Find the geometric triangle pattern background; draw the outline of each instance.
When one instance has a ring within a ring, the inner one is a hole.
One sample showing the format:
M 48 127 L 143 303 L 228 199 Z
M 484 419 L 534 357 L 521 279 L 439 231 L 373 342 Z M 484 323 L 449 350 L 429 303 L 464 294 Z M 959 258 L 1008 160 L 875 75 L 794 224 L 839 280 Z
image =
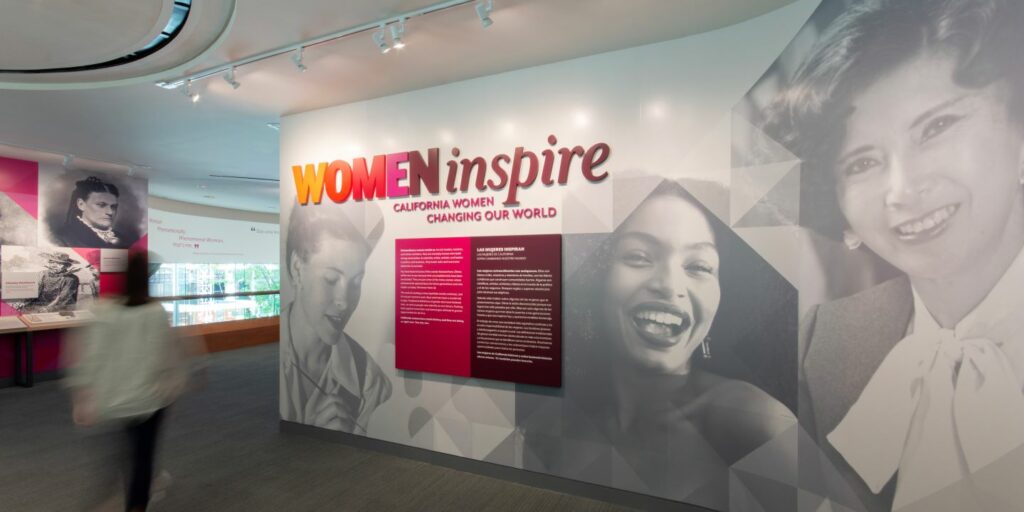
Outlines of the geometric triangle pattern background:
M 562 233 L 605 233 L 611 231 L 611 212 L 600 206 L 601 202 L 596 202 L 594 198 L 573 190 L 568 190 L 563 196 L 561 209 Z
M 791 169 L 780 179 L 741 216 L 734 222 L 733 227 L 755 227 L 764 226 L 795 225 L 799 224 L 800 190 L 800 162 L 782 164 L 781 168 L 791 164 Z
M 730 224 L 735 226 L 740 220 L 748 216 L 753 218 L 746 219 L 745 226 L 776 225 L 782 223 L 794 223 L 796 219 L 785 222 L 787 215 L 792 217 L 792 211 L 798 211 L 799 205 L 791 202 L 799 200 L 799 174 L 785 182 L 781 190 L 771 193 L 795 168 L 799 169 L 800 161 L 793 161 L 740 168 L 733 168 L 730 189 Z
M 794 226 L 774 226 L 770 227 L 746 228 L 734 227 L 733 231 L 791 284 L 798 288 L 801 283 L 803 266 L 807 263 L 803 255 L 808 243 L 806 239 L 805 228 Z
M 742 475 L 752 475 L 771 480 L 792 488 L 798 487 L 798 476 L 795 465 L 787 468 L 779 467 L 778 462 L 796 453 L 800 427 L 794 423 L 790 428 L 751 452 L 742 459 L 731 466 L 732 471 Z
M 665 179 L 661 177 L 645 175 L 628 177 L 616 178 L 613 184 L 613 197 L 611 203 L 613 212 L 611 229 L 617 228 L 647 197 Z
M 36 246 L 38 227 L 38 162 L 0 157 L 0 245 Z
M 774 140 L 759 127 L 749 121 L 738 109 L 734 109 L 732 116 L 732 144 L 731 167 L 736 168 L 748 167 L 757 165 L 781 163 L 799 161 L 799 157 L 781 144 Z M 750 148 L 744 151 L 737 151 L 737 148 Z
M 732 470 L 730 474 L 730 510 L 763 510 L 767 511 L 780 510 L 796 510 L 797 488 L 785 485 L 771 479 L 742 471 Z M 742 506 L 738 501 L 733 486 L 738 482 L 744 491 L 742 495 Z
M 748 488 L 747 483 L 740 479 L 736 473 L 730 474 L 729 489 L 729 510 L 739 512 L 770 512 L 772 509 L 766 509 L 760 502 L 752 490 Z

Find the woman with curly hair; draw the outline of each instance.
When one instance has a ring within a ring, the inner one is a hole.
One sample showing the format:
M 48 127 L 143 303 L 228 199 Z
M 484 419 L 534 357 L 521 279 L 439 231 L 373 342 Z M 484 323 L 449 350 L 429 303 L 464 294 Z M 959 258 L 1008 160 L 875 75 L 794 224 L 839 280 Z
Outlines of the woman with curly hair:
M 64 224 L 55 233 L 58 244 L 64 247 L 113 248 L 129 248 L 136 240 L 132 237 L 115 229 L 119 204 L 120 193 L 116 185 L 105 182 L 93 176 L 76 182 L 70 199 Z

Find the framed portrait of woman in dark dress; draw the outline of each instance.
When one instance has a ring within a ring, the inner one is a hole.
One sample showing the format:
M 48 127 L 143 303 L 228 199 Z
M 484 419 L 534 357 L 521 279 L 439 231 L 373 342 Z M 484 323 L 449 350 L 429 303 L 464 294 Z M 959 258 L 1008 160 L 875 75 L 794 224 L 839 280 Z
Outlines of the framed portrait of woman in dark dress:
M 44 239 L 55 246 L 112 249 L 128 249 L 146 235 L 146 181 L 131 177 L 92 172 L 66 170 L 62 174 L 46 173 L 41 181 L 42 186 Z

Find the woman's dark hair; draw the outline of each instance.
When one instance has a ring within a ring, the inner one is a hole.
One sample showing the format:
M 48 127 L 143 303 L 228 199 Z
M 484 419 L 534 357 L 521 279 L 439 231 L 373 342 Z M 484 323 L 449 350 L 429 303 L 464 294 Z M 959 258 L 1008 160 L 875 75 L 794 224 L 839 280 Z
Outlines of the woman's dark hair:
M 1016 122 L 1024 124 L 1024 70 L 1015 57 L 1024 47 L 1024 2 L 1017 0 L 863 0 L 854 4 L 830 24 L 790 82 L 764 111 L 763 133 L 802 159 L 801 215 L 803 223 L 831 237 L 839 237 L 846 224 L 838 209 L 833 161 L 845 134 L 845 120 L 849 112 L 849 103 L 854 96 L 886 73 L 925 52 L 945 54 L 955 59 L 954 82 L 963 87 L 980 88 L 1004 79 L 1010 86 L 1009 114 Z
M 331 203 L 318 205 L 294 205 L 289 221 L 285 249 L 285 259 L 284 263 L 290 276 L 292 256 L 297 256 L 303 261 L 308 261 L 309 256 L 317 251 L 321 242 L 325 238 L 352 241 L 364 245 L 369 255 L 383 231 L 384 225 L 382 219 L 371 232 L 364 236 L 354 225 L 359 219 L 350 218 L 355 214 L 364 215 L 370 207 L 361 202 L 344 206 Z
M 105 182 L 95 176 L 91 176 L 75 182 L 75 187 L 71 195 L 66 217 L 66 222 L 70 223 L 76 219 L 80 214 L 76 204 L 79 199 L 87 201 L 90 194 L 95 193 L 108 193 L 119 198 L 119 190 L 115 185 Z
M 564 331 L 566 394 L 573 394 L 587 410 L 607 407 L 609 390 L 605 387 L 611 366 L 616 363 L 614 347 L 603 324 L 605 289 L 619 232 L 645 202 L 661 197 L 676 197 L 696 207 L 704 216 L 712 230 L 720 257 L 719 278 L 721 297 L 719 308 L 708 334 L 711 341 L 712 358 L 706 361 L 701 358 L 699 348 L 692 357 L 693 366 L 724 376 L 748 381 L 760 387 L 795 411 L 796 403 L 797 296 L 795 289 L 709 209 L 677 182 L 664 181 L 655 188 L 618 227 L 613 233 L 601 240 L 581 243 L 594 247 L 577 270 L 568 277 L 564 301 L 566 305 Z M 705 182 L 692 182 L 687 184 L 728 197 L 728 190 Z M 580 235 L 593 240 L 594 235 Z M 677 222 L 667 218 L 666 223 Z
M 145 252 L 137 251 L 132 251 L 129 255 L 125 274 L 124 289 L 125 305 L 130 307 L 143 305 L 150 302 L 149 290 L 149 278 L 150 274 L 149 269 L 148 257 Z

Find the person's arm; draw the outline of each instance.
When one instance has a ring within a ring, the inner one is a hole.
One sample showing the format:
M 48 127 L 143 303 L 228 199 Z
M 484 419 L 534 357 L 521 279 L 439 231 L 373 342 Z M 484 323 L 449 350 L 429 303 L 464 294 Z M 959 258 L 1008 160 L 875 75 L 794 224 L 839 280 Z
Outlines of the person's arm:
M 64 384 L 71 394 L 73 419 L 76 424 L 84 426 L 90 426 L 98 420 L 98 413 L 96 399 L 93 388 L 97 372 L 101 363 L 101 354 L 98 353 L 100 345 L 96 340 L 103 337 L 103 324 L 95 323 L 76 331 L 70 332 L 62 350 L 66 351 L 66 355 L 62 356 L 68 364 L 66 377 Z
M 207 352 L 204 337 L 195 330 L 182 330 L 171 327 L 169 315 L 161 308 L 153 320 L 158 323 L 158 327 L 163 331 L 167 348 L 167 352 L 171 358 L 172 371 L 182 379 L 182 388 L 174 392 L 178 394 L 189 388 L 203 388 L 206 380 L 206 363 L 205 356 Z

